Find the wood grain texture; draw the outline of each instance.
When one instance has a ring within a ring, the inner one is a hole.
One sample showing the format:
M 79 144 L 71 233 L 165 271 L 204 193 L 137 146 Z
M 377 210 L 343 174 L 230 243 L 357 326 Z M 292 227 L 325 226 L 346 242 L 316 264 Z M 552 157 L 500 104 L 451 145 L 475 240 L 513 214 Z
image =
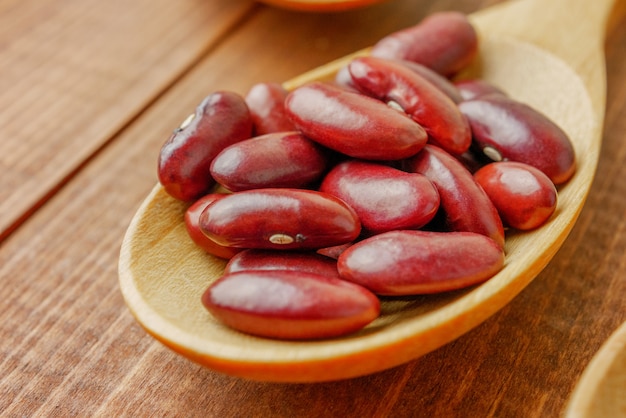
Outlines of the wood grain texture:
M 28 214 L 39 206 L 83 164 L 184 72 L 208 48 L 218 40 L 253 8 L 252 2 L 215 0 L 210 2 L 194 0 L 172 2 L 136 1 L 78 1 L 74 0 L 13 2 L 4 0 L 0 2 L 0 130 L 3 149 L 0 159 L 0 239 L 10 233 Z
M 301 385 L 256 383 L 220 375 L 185 360 L 155 342 L 135 322 L 124 305 L 117 283 L 117 260 L 121 238 L 135 210 L 155 182 L 155 156 L 170 127 L 177 125 L 204 94 L 220 87 L 242 91 L 261 79 L 284 80 L 322 63 L 368 45 L 387 32 L 413 23 L 431 11 L 457 7 L 468 13 L 495 1 L 408 1 L 394 1 L 369 9 L 330 16 L 306 15 L 261 8 L 172 86 L 108 141 L 106 147 L 86 163 L 0 246 L 0 373 L 0 414 L 6 416 L 167 416 L 265 417 L 384 416 L 404 417 L 463 416 L 531 417 L 558 416 L 583 369 L 613 330 L 626 319 L 626 220 L 626 185 L 622 180 L 626 174 L 626 21 L 622 16 L 606 41 L 608 88 L 604 138 L 596 180 L 579 221 L 562 248 L 542 274 L 502 311 L 464 337 L 414 362 L 363 378 L 321 384 Z M 246 65 L 250 51 L 257 51 L 255 65 Z M 20 3 L 10 3 L 18 11 Z

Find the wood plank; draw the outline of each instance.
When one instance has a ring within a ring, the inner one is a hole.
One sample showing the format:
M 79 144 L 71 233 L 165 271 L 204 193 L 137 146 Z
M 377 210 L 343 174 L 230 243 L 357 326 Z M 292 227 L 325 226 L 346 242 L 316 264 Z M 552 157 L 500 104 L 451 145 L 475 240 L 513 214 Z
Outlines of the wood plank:
M 113 1 L 75 0 L 49 1 L 28 0 L 19 2 L 3 0 L 0 5 L 0 128 L 3 151 L 0 155 L 0 240 L 7 235 L 31 212 L 72 175 L 75 170 L 173 82 L 227 31 L 253 9 L 253 3 L 244 1 L 215 0 L 210 2 L 198 0 L 176 1 Z
M 374 375 L 340 382 L 306 385 L 269 384 L 236 379 L 205 370 L 162 347 L 143 332 L 127 312 L 117 286 L 117 259 L 121 238 L 135 209 L 154 184 L 156 155 L 169 130 L 178 124 L 205 94 L 219 88 L 243 92 L 254 82 L 270 79 L 281 80 L 371 43 L 385 32 L 405 26 L 432 10 L 450 6 L 451 2 L 402 0 L 360 11 L 334 15 L 303 15 L 263 8 L 241 28 L 128 126 L 0 246 L 0 325 L 0 410 L 9 416 L 49 415 L 68 416 L 318 416 L 558 416 L 570 391 L 585 365 L 613 329 L 625 319 L 626 275 L 625 193 L 622 179 L 626 172 L 626 62 L 626 18 L 607 42 L 609 90 L 605 140 L 597 179 L 577 226 L 553 262 L 519 297 L 493 318 L 455 342 L 414 362 Z M 468 12 L 487 3 L 476 0 L 464 3 Z
M 159 148 L 170 132 L 206 94 L 216 89 L 231 89 L 242 92 L 255 82 L 272 78 L 282 80 L 368 44 L 392 30 L 411 24 L 418 20 L 405 11 L 411 9 L 410 1 L 403 2 L 405 21 L 394 22 L 389 19 L 365 40 L 357 30 L 364 25 L 372 27 L 381 10 L 392 16 L 389 7 L 331 16 L 295 14 L 277 10 L 266 9 L 206 60 L 156 103 L 96 158 L 48 203 L 4 243 L 0 257 L 0 276 L 10 280 L 1 290 L 3 328 L 0 339 L 10 349 L 1 360 L 0 409 L 25 415 L 53 411 L 91 413 L 100 405 L 108 412 L 112 410 L 105 403 L 108 397 L 124 412 L 125 404 L 129 405 L 128 414 L 141 405 L 142 397 L 129 396 L 126 386 L 117 388 L 118 380 L 127 380 L 132 387 L 143 379 L 146 367 L 153 367 L 156 354 L 158 363 L 172 363 L 166 375 L 174 377 L 168 384 L 191 379 L 179 375 L 195 368 L 203 377 L 206 372 L 162 349 L 141 331 L 129 315 L 117 287 L 117 255 L 122 236 L 134 211 L 156 181 L 155 163 Z M 264 54 L 253 54 L 256 63 L 250 64 L 250 51 L 261 50 Z M 136 389 L 141 392 L 151 386 L 140 383 Z M 227 377 L 216 375 L 218 382 L 230 381 Z M 161 405 L 153 398 L 151 408 Z M 36 254 L 45 254 L 44 258 L 35 260 Z

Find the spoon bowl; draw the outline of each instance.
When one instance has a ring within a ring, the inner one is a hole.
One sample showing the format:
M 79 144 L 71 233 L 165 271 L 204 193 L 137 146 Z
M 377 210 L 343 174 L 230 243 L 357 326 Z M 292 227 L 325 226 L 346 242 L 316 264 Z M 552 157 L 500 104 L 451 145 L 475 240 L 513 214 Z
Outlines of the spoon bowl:
M 602 48 L 605 21 L 614 1 L 603 0 L 592 5 L 586 0 L 551 0 L 522 0 L 503 4 L 470 16 L 480 35 L 480 57 L 464 76 L 477 75 L 499 86 L 511 96 L 542 111 L 564 129 L 572 141 L 577 155 L 577 170 L 571 181 L 559 188 L 558 208 L 549 222 L 535 231 L 507 233 L 505 266 L 498 274 L 483 284 L 462 290 L 435 295 L 382 299 L 382 316 L 360 331 L 344 337 L 317 341 L 282 341 L 249 336 L 230 329 L 216 321 L 201 304 L 200 297 L 210 282 L 219 278 L 226 262 L 206 254 L 189 239 L 183 221 L 186 204 L 169 197 L 159 185 L 155 186 L 132 220 L 122 244 L 119 267 L 120 285 L 129 309 L 148 333 L 178 353 L 209 368 L 232 375 L 263 381 L 310 382 L 342 379 L 368 374 L 402 364 L 425 354 L 457 338 L 483 322 L 513 299 L 550 261 L 570 232 L 581 210 L 594 176 L 600 148 L 605 95 Z M 563 43 L 538 41 L 567 28 L 568 17 L 560 30 L 548 18 L 542 30 L 534 14 L 538 9 L 554 17 L 566 13 L 586 17 L 587 24 L 577 27 L 588 42 L 582 46 L 575 38 Z M 333 79 L 335 73 L 357 55 L 368 54 L 366 49 L 314 70 L 285 83 L 289 89 L 313 80 Z M 508 20 L 528 23 L 527 29 L 504 23 Z

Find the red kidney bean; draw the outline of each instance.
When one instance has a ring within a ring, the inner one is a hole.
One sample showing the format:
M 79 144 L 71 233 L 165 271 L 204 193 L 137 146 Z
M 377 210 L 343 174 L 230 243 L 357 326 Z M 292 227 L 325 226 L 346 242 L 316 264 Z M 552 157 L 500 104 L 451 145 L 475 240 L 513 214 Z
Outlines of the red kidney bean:
M 508 160 L 526 163 L 540 169 L 556 184 L 561 184 L 569 180 L 575 171 L 575 152 L 567 134 L 556 124 L 543 114 L 526 104 L 503 96 L 489 95 L 482 98 L 462 102 L 459 107 L 469 120 L 477 147 L 494 161 Z
M 335 246 L 327 247 L 318 249 L 315 253 L 331 258 L 335 260 L 338 259 L 339 255 L 353 244 L 353 242 L 349 242 L 351 243 L 347 243 Z
M 277 132 L 260 136 L 233 144 L 220 152 L 214 159 L 211 165 L 211 176 L 230 191 L 239 191 L 257 188 L 280 187 L 303 187 L 319 179 L 327 169 L 328 161 L 327 151 L 318 144 L 308 139 L 298 132 Z
M 393 33 L 383 38 L 374 45 L 371 51 L 372 56 L 391 59 L 400 59 L 418 62 L 445 76 L 451 76 L 468 66 L 478 53 L 478 39 L 477 34 L 473 26 L 466 16 L 457 12 L 440 12 L 429 16 L 416 25 Z
M 472 140 L 471 130 L 468 122 L 454 102 L 439 89 L 421 75 L 399 62 L 372 57 L 363 57 L 353 60 L 349 65 L 349 70 L 353 80 L 358 89 L 381 100 L 398 104 L 408 115 L 425 129 L 429 136 L 430 140 L 452 154 L 460 154 L 468 150 Z
M 331 194 L 341 199 L 353 208 L 359 217 L 363 228 L 371 233 L 378 233 L 396 229 L 417 229 L 428 223 L 435 215 L 439 207 L 439 195 L 435 187 L 425 176 L 415 173 L 409 173 L 377 163 L 352 160 L 343 162 L 335 166 L 325 177 L 320 186 L 320 191 Z
M 474 173 L 485 165 L 492 162 L 482 155 L 475 153 L 471 147 L 468 151 L 460 155 L 451 155 L 455 158 L 469 171 L 472 173 Z
M 469 79 L 467 80 L 461 80 L 454 83 L 457 90 L 462 98 L 462 101 L 475 99 L 492 94 L 507 96 L 507 94 L 501 89 L 495 85 L 483 79 Z
M 228 274 L 223 276 L 208 287 L 202 296 L 202 303 L 211 314 L 226 325 L 242 332 L 264 337 L 287 339 L 311 339 L 326 338 L 348 334 L 360 330 L 380 315 L 380 303 L 376 296 L 361 286 L 339 279 L 311 273 L 291 271 L 248 271 Z
M 251 87 L 245 97 L 246 104 L 247 104 L 253 121 L 255 134 L 257 136 L 275 132 L 283 132 L 295 130 L 294 126 L 285 113 L 284 106 L 284 101 L 288 93 L 280 83 L 258 83 Z
M 351 89 L 356 90 L 349 71 L 348 66 L 344 66 L 338 70 L 335 76 L 334 82 L 339 86 L 346 89 Z
M 425 66 L 415 62 L 403 60 L 396 60 L 401 63 L 424 78 L 448 96 L 453 102 L 457 103 L 461 102 L 463 98 L 454 83 L 445 77 Z M 357 89 L 350 74 L 349 66 L 343 66 L 337 73 L 335 77 L 335 83 L 346 88 Z
M 158 164 L 158 174 L 159 180 L 169 195 L 184 201 L 193 201 L 210 192 L 215 183 L 210 174 L 210 164 L 214 157 L 225 147 L 250 137 L 252 133 L 252 122 L 249 111 L 243 98 L 236 93 L 228 92 L 216 92 L 205 98 L 195 111 L 171 136 L 161 148 Z
M 428 144 L 420 153 L 405 162 L 405 169 L 410 172 L 417 172 L 423 174 L 431 180 L 439 192 L 441 207 L 445 213 L 445 221 L 449 229 L 453 231 L 480 233 L 491 238 L 500 246 L 504 246 L 504 231 L 502 223 L 495 207 L 489 198 L 467 169 L 456 159 L 438 147 Z
M 283 270 L 313 273 L 331 277 L 339 277 L 336 260 L 313 252 L 291 251 L 265 250 L 249 249 L 241 252 L 230 259 L 224 270 L 224 274 L 232 273 L 240 271 L 263 270 Z
M 460 103 L 463 99 L 455 84 L 445 77 L 429 68 L 424 65 L 412 61 L 400 60 L 401 63 L 424 78 L 436 87 L 447 96 L 455 103 Z
M 359 236 L 361 228 L 360 222 L 354 210 L 341 200 L 331 195 L 311 190 L 270 188 L 245 191 L 230 194 L 208 206 L 200 217 L 200 225 L 203 232 L 219 244 L 239 248 L 282 249 L 317 249 L 346 243 L 354 240 Z
M 212 193 L 202 197 L 192 204 L 186 211 L 184 217 L 185 226 L 188 234 L 194 243 L 208 253 L 223 259 L 229 259 L 242 250 L 240 249 L 220 245 L 205 235 L 202 231 L 199 224 L 199 219 L 201 214 L 207 206 L 227 195 L 219 193 Z
M 426 143 L 427 135 L 424 129 L 405 115 L 377 100 L 328 83 L 316 82 L 295 89 L 289 94 L 285 103 L 287 113 L 298 129 L 307 137 L 327 147 L 351 157 L 372 160 L 395 160 L 408 157 L 418 152 Z
M 534 229 L 544 224 L 555 211 L 557 203 L 557 191 L 551 180 L 541 171 L 527 164 L 515 162 L 496 162 L 487 165 L 476 172 L 473 176 L 485 191 L 497 209 L 504 223 L 509 226 L 521 230 L 527 230 Z
M 504 261 L 504 253 L 501 247 L 491 239 L 481 234 L 463 232 L 405 231 L 391 231 L 368 238 L 352 246 L 339 256 L 338 265 L 340 276 L 346 280 L 359 284 L 380 295 L 406 295 L 435 293 L 459 289 L 485 281 L 494 275 L 502 268 Z

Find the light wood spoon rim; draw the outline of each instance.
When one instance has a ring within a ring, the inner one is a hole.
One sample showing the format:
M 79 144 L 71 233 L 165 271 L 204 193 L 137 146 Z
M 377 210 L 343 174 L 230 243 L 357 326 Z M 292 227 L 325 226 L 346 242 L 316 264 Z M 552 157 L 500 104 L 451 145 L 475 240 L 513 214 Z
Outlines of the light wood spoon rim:
M 462 291 L 436 296 L 384 301 L 382 317 L 360 333 L 332 340 L 299 342 L 277 341 L 246 336 L 227 329 L 214 321 L 199 304 L 200 293 L 212 277 L 218 276 L 225 263 L 201 253 L 185 235 L 182 214 L 187 206 L 168 197 L 158 184 L 146 199 L 131 222 L 122 245 L 119 267 L 120 286 L 129 309 L 147 331 L 170 348 L 203 365 L 228 374 L 265 381 L 311 382 L 353 377 L 393 367 L 432 351 L 477 326 L 509 302 L 543 269 L 567 237 L 579 214 L 594 176 L 600 148 L 605 94 L 603 72 L 581 66 L 578 54 L 566 55 L 564 61 L 535 46 L 510 37 L 526 40 L 533 31 L 507 33 L 506 17 L 523 20 L 523 12 L 531 13 L 543 0 L 524 0 L 504 4 L 470 16 L 481 34 L 482 56 L 480 63 L 481 75 L 508 90 L 512 96 L 534 105 L 555 119 L 571 136 L 579 158 L 577 173 L 560 191 L 557 213 L 549 223 L 538 230 L 507 237 L 507 261 L 503 270 L 484 284 Z M 284 84 L 291 88 L 313 79 L 329 79 L 353 57 L 349 56 L 312 71 Z M 602 37 L 605 19 L 613 0 L 603 0 L 594 4 L 596 17 L 586 30 L 588 36 Z M 596 51 L 602 40 L 594 39 L 587 47 L 587 57 L 603 69 L 603 61 Z M 553 0 L 550 4 L 567 5 L 567 10 L 584 15 L 585 0 L 578 0 L 574 7 L 566 0 Z M 558 102 L 560 92 L 567 99 L 575 98 L 576 103 Z M 556 95 L 557 102 L 545 100 L 546 90 Z M 559 47 L 540 45 L 555 54 Z M 605 2 L 603 14 L 597 12 L 598 4 Z M 576 45 L 579 53 L 586 48 Z
M 566 409 L 565 418 L 588 418 L 609 417 L 614 418 L 626 416 L 626 363 L 626 322 L 625 322 L 615 330 L 594 356 L 584 371 L 571 396 Z

